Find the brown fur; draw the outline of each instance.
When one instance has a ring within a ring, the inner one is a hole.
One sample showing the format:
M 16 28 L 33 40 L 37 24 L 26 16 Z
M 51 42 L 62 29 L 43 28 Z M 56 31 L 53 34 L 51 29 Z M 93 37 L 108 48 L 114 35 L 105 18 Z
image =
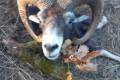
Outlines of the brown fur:
M 66 9 L 65 10 L 65 11 L 69 10 L 73 10 L 72 9 L 77 7 L 81 5 L 81 4 L 85 5 L 83 4 L 88 4 L 91 8 L 93 13 L 93 17 L 92 15 L 93 20 L 90 28 L 86 34 L 81 38 L 74 41 L 74 43 L 79 44 L 86 42 L 92 35 L 95 31 L 96 29 L 96 27 L 101 17 L 103 10 L 103 1 L 101 0 L 71 0 L 72 2 L 69 7 L 69 4 Z M 33 38 L 34 39 L 39 42 L 40 42 L 39 38 L 42 39 L 39 37 L 38 39 L 38 35 L 37 37 L 30 27 L 29 23 L 28 25 L 28 20 L 26 14 L 26 6 L 34 5 L 35 6 L 39 8 L 40 9 L 44 9 L 45 4 L 43 3 L 41 3 L 37 0 L 17 0 L 18 7 L 19 13 L 23 22 L 24 25 L 27 30 Z M 49 9 L 50 13 L 49 11 L 49 16 L 50 16 L 54 14 L 59 14 L 55 11 L 51 10 L 51 12 Z M 55 3 L 58 1 L 55 1 L 54 6 L 55 4 L 58 5 L 58 3 Z M 61 9 L 59 6 L 57 9 Z M 14 3 L 14 0 L 13 1 Z

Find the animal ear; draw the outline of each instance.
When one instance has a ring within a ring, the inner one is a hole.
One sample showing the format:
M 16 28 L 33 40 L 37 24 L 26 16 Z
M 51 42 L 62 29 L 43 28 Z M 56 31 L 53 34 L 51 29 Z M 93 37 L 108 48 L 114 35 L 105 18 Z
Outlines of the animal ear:
M 36 15 L 30 15 L 29 18 L 29 20 L 35 22 L 36 23 L 40 23 L 40 22 Z

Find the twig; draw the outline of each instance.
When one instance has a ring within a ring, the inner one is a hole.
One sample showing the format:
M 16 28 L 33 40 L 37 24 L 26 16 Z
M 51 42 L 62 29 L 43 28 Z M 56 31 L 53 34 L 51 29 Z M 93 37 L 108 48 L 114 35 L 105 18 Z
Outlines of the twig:
M 16 27 L 16 26 L 19 21 L 19 16 L 20 18 L 19 14 L 16 19 L 16 23 L 15 21 L 14 27 Z
M 19 70 L 18 74 L 22 80 L 27 80 L 21 72 Z
M 29 78 L 29 80 L 35 80 L 29 75 L 31 74 L 29 74 L 24 70 L 16 65 L 13 61 L 1 52 L 0 53 L 4 55 L 3 56 L 7 59 L 9 60 L 7 61 L 9 61 L 13 64 L 14 64 L 15 67 L 19 70 L 26 74 Z
M 0 68 L 3 68 L 13 70 L 19 70 L 16 68 L 8 67 L 4 66 L 0 66 Z
M 114 66 L 109 66 L 105 67 L 105 69 L 103 70 L 110 69 L 116 67 L 120 67 L 120 65 L 112 65 Z
M 6 32 L 1 28 L 0 29 L 3 33 L 6 37 L 7 36 Z
M 11 76 L 10 76 L 7 78 L 5 79 L 8 80 L 15 75 L 16 75 L 16 71 L 14 74 L 12 72 Z
M 3 10 L 7 11 L 7 9 L 1 6 L 0 7 L 0 8 L 5 9 Z

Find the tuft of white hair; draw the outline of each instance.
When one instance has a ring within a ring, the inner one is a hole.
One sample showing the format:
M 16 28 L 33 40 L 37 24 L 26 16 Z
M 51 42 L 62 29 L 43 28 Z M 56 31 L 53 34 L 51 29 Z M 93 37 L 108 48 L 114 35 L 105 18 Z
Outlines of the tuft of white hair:
M 102 29 L 104 25 L 106 25 L 108 22 L 108 20 L 106 16 L 102 16 L 101 23 L 100 21 L 97 27 L 97 29 Z
M 115 55 L 110 52 L 106 50 L 102 49 L 101 51 L 100 49 L 100 55 L 103 56 L 107 57 L 120 62 L 120 57 Z

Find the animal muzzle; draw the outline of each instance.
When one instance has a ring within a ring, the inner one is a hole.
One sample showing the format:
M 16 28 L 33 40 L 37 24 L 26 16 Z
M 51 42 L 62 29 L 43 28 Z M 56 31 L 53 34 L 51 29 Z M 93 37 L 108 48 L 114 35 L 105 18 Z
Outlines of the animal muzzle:
M 60 52 L 63 42 L 63 33 L 62 32 L 58 34 L 59 31 L 56 26 L 55 28 L 49 26 L 49 28 L 48 28 L 43 32 L 42 39 L 42 46 L 43 52 L 46 58 L 51 59 L 49 60 L 54 60 L 58 58 L 60 54 Z

